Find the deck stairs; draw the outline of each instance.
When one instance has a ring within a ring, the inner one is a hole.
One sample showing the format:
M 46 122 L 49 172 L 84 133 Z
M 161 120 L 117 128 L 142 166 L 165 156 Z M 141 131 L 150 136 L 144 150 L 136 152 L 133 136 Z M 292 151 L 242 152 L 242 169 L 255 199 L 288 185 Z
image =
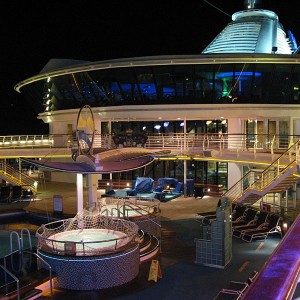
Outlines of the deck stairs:
M 0 259 L 0 299 L 7 300 L 30 300 L 38 298 L 43 292 L 39 287 L 49 281 L 53 279 L 51 268 L 36 252 L 36 248 L 32 246 L 30 231 L 26 228 L 22 228 L 20 236 L 17 231 L 12 231 L 10 235 L 10 248 L 11 252 Z M 50 292 L 52 296 L 52 286 L 50 283 Z M 17 245 L 17 249 L 14 251 L 15 245 Z
M 284 192 L 291 187 L 298 181 L 300 180 L 299 170 L 299 166 L 297 163 L 297 154 L 299 151 L 298 141 L 272 163 L 263 171 L 250 171 L 240 180 L 227 191 L 223 196 L 228 198 L 233 202 L 244 204 L 252 205 L 263 197 L 269 193 L 279 193 Z
M 8 182 L 13 185 L 20 186 L 27 189 L 31 190 L 35 195 L 37 191 L 37 189 L 36 180 L 25 174 L 20 171 L 4 161 L 0 161 L 0 179 L 2 179 Z

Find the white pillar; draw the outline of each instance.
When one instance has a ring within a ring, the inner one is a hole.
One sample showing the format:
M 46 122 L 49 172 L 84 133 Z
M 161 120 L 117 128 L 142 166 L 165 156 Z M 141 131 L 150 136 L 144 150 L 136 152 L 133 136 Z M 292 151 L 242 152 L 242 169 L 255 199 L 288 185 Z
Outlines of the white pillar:
M 237 135 L 241 135 L 243 132 L 243 123 L 241 119 L 235 118 L 229 118 L 227 119 L 228 133 L 228 148 L 234 148 L 238 151 L 239 150 L 243 150 L 243 149 L 245 146 L 245 141 L 239 136 Z
M 229 189 L 242 178 L 243 174 L 242 169 L 242 165 L 235 163 L 228 163 L 228 189 Z
M 94 206 L 94 204 L 92 204 L 97 202 L 97 174 L 90 174 L 88 175 L 89 191 L 89 206 L 92 207 Z
M 77 178 L 76 176 L 77 182 L 77 212 L 83 210 L 83 175 L 81 173 L 77 173 Z
M 188 195 L 187 194 L 187 161 L 185 158 L 184 163 L 184 196 Z

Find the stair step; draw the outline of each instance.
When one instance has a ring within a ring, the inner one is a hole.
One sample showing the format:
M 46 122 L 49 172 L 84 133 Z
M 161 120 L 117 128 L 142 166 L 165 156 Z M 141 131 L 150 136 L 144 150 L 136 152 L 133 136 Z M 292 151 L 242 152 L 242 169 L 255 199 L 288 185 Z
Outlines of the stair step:
M 160 243 L 159 241 L 155 236 L 151 236 L 151 243 L 147 249 L 141 253 L 140 254 L 140 261 L 142 262 L 147 261 L 151 259 L 159 253 L 160 249 Z
M 33 289 L 21 295 L 21 300 L 32 300 L 37 298 L 42 295 L 43 291 L 38 289 Z

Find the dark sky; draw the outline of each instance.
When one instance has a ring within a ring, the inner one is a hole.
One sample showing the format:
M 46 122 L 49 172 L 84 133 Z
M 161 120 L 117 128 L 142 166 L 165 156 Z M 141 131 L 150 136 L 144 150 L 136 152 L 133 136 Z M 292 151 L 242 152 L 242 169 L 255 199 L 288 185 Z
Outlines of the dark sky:
M 209 43 L 232 19 L 229 15 L 244 8 L 243 0 L 207 0 L 221 10 L 218 10 L 202 0 L 171 1 L 167 0 L 151 1 L 143 0 L 137 1 L 91 0 L 87 1 L 65 0 L 30 0 L 24 1 L 11 0 L 6 2 L 6 8 L 2 10 L 0 21 L 1 27 L 1 48 L 2 52 L 1 87 L 0 135 L 46 133 L 48 126 L 43 125 L 42 121 L 36 120 L 37 115 L 32 108 L 27 105 L 26 98 L 14 91 L 14 84 L 39 73 L 51 58 L 64 58 L 94 61 L 117 58 L 160 55 L 170 55 L 199 54 Z M 300 43 L 299 9 L 293 8 L 287 0 L 264 0 L 263 8 L 275 11 L 286 31 L 290 29 Z

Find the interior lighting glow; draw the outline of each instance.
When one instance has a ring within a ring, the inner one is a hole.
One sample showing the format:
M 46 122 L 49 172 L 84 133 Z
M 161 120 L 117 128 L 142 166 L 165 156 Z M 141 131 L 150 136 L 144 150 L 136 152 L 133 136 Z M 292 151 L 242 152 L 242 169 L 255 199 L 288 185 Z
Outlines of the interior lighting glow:
M 161 125 L 155 125 L 154 128 L 158 130 L 161 128 Z
M 224 73 L 220 73 L 216 75 L 219 78 L 229 78 L 227 77 L 232 78 L 234 74 L 235 76 L 236 77 L 249 77 L 253 75 L 256 77 L 260 77 L 262 73 L 260 72 L 234 72 L 236 73 L 230 72 L 222 72 Z
M 180 123 L 180 126 L 183 127 L 184 126 L 184 122 Z
M 47 83 L 49 83 L 51 79 L 49 76 L 47 79 Z
M 169 122 L 164 122 L 164 127 L 168 127 L 169 126 Z

